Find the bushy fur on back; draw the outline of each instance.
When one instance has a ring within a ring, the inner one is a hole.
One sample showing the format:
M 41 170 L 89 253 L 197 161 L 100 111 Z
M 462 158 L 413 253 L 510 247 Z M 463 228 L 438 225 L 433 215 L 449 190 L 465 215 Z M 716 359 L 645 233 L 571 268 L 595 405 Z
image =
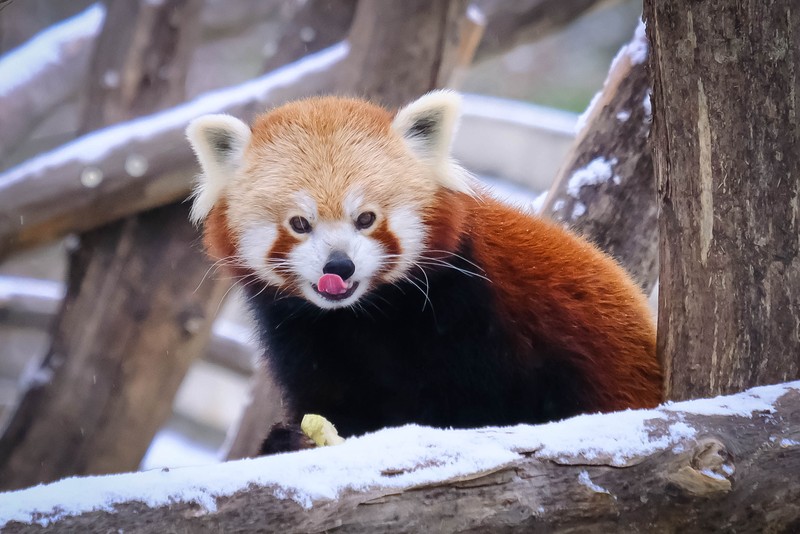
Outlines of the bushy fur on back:
M 211 256 L 244 280 L 271 367 L 283 387 L 294 421 L 306 413 L 324 414 L 345 436 L 409 422 L 447 427 L 540 422 L 580 413 L 655 406 L 662 398 L 661 371 L 655 353 L 655 331 L 643 294 L 613 260 L 562 227 L 499 203 L 481 191 L 450 157 L 450 146 L 458 118 L 458 97 L 453 93 L 435 91 L 394 114 L 364 101 L 329 97 L 293 102 L 258 117 L 251 128 L 228 118 L 201 118 L 189 128 L 189 137 L 205 171 L 197 189 L 195 217 L 204 222 L 205 243 Z M 347 293 L 330 295 L 317 283 L 332 264 L 332 258 L 346 258 L 353 270 L 342 275 Z

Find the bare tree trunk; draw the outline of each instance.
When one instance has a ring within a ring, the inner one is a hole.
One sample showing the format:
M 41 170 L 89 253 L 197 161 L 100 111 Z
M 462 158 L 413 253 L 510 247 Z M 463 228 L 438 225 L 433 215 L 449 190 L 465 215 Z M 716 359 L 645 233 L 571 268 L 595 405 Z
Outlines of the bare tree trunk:
M 423 0 L 410 0 L 399 2 L 380 0 L 359 3 L 349 38 L 351 53 L 341 70 L 338 85 L 339 91 L 351 92 L 391 107 L 399 107 L 425 92 L 446 85 L 456 65 L 462 26 L 465 22 L 466 0 L 441 0 L 434 2 Z
M 591 10 L 603 5 L 614 4 L 616 0 L 476 0 L 472 4 L 488 21 L 484 38 L 476 51 L 476 61 L 481 61 L 490 57 L 509 51 L 517 46 L 538 40 L 560 30 Z
M 157 111 L 184 101 L 186 75 L 191 54 L 199 39 L 200 26 L 199 19 L 202 0 L 165 0 L 158 2 L 109 0 L 106 23 L 97 41 L 85 93 L 86 103 L 81 132 L 85 133 L 105 126 Z
M 261 459 L 238 465 L 205 466 L 206 475 L 193 468 L 112 477 L 86 485 L 94 497 L 78 511 L 61 512 L 49 497 L 79 486 L 73 480 L 0 497 L 0 510 L 5 496 L 24 522 L 0 523 L 3 532 L 152 532 L 156 524 L 159 531 L 193 533 L 214 532 L 274 532 L 283 534 L 317 532 L 377 533 L 470 532 L 513 533 L 625 533 L 796 532 L 800 521 L 800 383 L 794 383 L 771 404 L 769 418 L 761 411 L 714 414 L 710 406 L 736 407 L 735 412 L 759 398 L 758 393 L 691 406 L 675 406 L 652 411 L 641 425 L 632 424 L 638 413 L 600 415 L 614 431 L 617 440 L 595 442 L 599 425 L 582 416 L 583 431 L 571 420 L 539 427 L 459 431 L 464 442 L 485 441 L 496 455 L 498 447 L 492 440 L 507 444 L 506 461 L 488 463 L 475 448 L 459 449 L 453 436 L 432 437 L 429 429 L 425 434 L 438 456 L 413 461 L 392 459 L 392 452 L 382 451 L 391 438 L 398 439 L 397 449 L 419 447 L 408 434 L 386 435 L 393 429 L 339 445 L 340 451 L 312 451 Z M 158 503 L 147 505 L 153 492 L 140 496 L 126 487 L 148 487 L 149 483 L 159 485 Z M 554 451 L 535 438 L 544 434 L 557 437 Z M 314 496 L 335 484 L 334 498 Z M 645 433 L 648 446 L 635 453 L 627 452 L 641 442 Z M 45 527 L 37 523 L 52 516 L 54 522 Z M 295 468 L 302 481 L 286 476 Z M 364 461 L 365 444 L 375 444 Z M 299 497 L 292 488 L 301 487 Z
M 642 27 L 630 43 L 624 46 L 613 63 L 601 93 L 596 96 L 586 114 L 586 120 L 546 199 L 542 213 L 567 222 L 569 226 L 618 260 L 649 295 L 658 277 L 658 233 L 655 182 L 652 157 L 648 141 L 652 117 L 650 111 L 650 86 L 647 65 L 648 45 Z
M 304 55 L 319 51 L 344 39 L 352 23 L 358 0 L 307 0 L 289 23 L 285 27 L 274 54 L 270 55 L 264 66 L 264 71 L 268 72 L 292 62 Z
M 219 285 L 204 283 L 198 287 L 198 277 L 187 275 L 197 268 L 199 251 L 185 245 L 197 236 L 188 221 L 188 207 L 158 209 L 147 217 L 132 218 L 85 238 L 86 245 L 75 253 L 80 257 L 72 262 L 69 288 L 51 349 L 0 439 L 0 489 L 18 488 L 75 474 L 109 473 L 136 469 L 153 436 L 171 413 L 171 400 L 190 363 L 205 345 L 209 334 L 205 326 L 216 311 L 221 297 Z
M 349 39 L 351 52 L 340 71 L 338 86 L 341 92 L 354 92 L 363 97 L 391 106 L 399 106 L 432 89 L 443 86 L 449 79 L 459 60 L 459 52 L 463 39 L 468 39 L 470 34 L 466 19 L 466 0 L 443 0 L 432 3 L 422 0 L 395 2 L 391 0 L 359 2 Z M 251 401 L 246 408 L 227 455 L 231 459 L 256 456 L 272 424 L 285 415 L 282 410 L 276 407 L 275 385 L 269 373 L 263 372 L 253 377 Z
M 186 221 L 186 206 L 170 206 L 98 229 L 82 236 L 80 249 L 71 256 L 67 295 L 55 327 L 52 347 L 38 374 L 49 378 L 33 385 L 23 398 L 0 442 L 0 486 L 7 490 L 74 474 L 119 472 L 136 468 L 155 434 L 171 414 L 172 400 L 194 356 L 203 351 L 218 304 L 211 300 L 224 292 L 224 283 L 202 282 L 210 265 L 191 244 L 197 235 Z M 93 61 L 88 104 L 83 129 L 87 130 L 181 102 L 190 49 L 196 43 L 200 0 L 166 0 L 160 3 L 115 0 L 109 3 L 105 25 Z
M 680 399 L 738 391 L 754 385 L 778 382 L 800 376 L 800 169 L 797 74 L 800 57 L 800 9 L 788 2 L 772 0 L 720 0 L 664 2 L 645 0 L 649 39 L 655 45 L 651 65 L 654 76 L 654 156 L 660 202 L 661 262 L 658 347 L 665 364 L 668 397 Z

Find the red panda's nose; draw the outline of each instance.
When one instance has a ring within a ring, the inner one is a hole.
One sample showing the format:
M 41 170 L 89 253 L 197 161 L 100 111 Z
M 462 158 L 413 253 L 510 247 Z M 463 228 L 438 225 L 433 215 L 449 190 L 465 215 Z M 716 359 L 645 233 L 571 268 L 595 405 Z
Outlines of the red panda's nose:
M 323 269 L 323 274 L 335 274 L 346 280 L 352 276 L 355 270 L 355 266 L 351 259 L 343 252 L 339 251 L 333 251 L 330 255 Z

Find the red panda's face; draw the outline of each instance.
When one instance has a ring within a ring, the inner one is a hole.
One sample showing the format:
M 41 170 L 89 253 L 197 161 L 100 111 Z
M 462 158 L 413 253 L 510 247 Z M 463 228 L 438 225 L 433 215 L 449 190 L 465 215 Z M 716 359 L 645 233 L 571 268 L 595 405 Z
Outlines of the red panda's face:
M 470 186 L 459 168 L 449 161 L 448 151 L 457 101 L 451 93 L 431 93 L 404 109 L 395 117 L 383 109 L 361 101 L 332 98 L 315 99 L 291 103 L 259 117 L 251 129 L 231 117 L 203 117 L 191 125 L 188 133 L 204 169 L 206 182 L 197 189 L 192 217 L 201 221 L 215 208 L 224 207 L 224 217 L 213 217 L 214 225 L 224 221 L 235 257 L 226 259 L 254 274 L 258 282 L 277 288 L 282 295 L 302 296 L 323 310 L 354 305 L 373 288 L 405 278 L 423 253 L 429 236 L 424 222 L 441 187 L 468 192 Z M 206 232 L 220 233 L 208 218 Z

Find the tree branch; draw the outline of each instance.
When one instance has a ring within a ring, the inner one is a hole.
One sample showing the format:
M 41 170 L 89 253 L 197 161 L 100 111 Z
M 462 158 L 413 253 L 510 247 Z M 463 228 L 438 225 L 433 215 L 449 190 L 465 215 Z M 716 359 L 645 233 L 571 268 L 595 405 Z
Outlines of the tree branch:
M 624 46 L 613 61 L 602 91 L 597 94 L 582 118 L 579 133 L 549 192 L 541 212 L 564 222 L 618 260 L 649 295 L 658 277 L 658 243 L 656 195 L 652 156 L 648 142 L 651 122 L 650 101 L 650 82 L 647 69 L 648 46 L 642 23 L 630 43 Z
M 51 326 L 66 292 L 64 284 L 58 282 L 5 276 L 0 276 L 0 316 L 4 325 L 45 330 Z M 228 321 L 215 321 L 207 350 L 204 357 L 207 361 L 246 376 L 252 375 L 254 368 L 254 360 L 259 349 L 251 339 L 248 330 Z
M 341 43 L 288 66 L 241 85 L 213 92 L 165 111 L 95 131 L 61 147 L 0 174 L 0 258 L 14 249 L 43 242 L 74 231 L 83 231 L 131 214 L 186 198 L 194 172 L 194 158 L 184 136 L 184 128 L 190 120 L 206 113 L 228 113 L 247 119 L 266 107 L 299 97 L 330 90 L 332 74 L 347 54 L 347 44 Z
M 92 49 L 103 22 L 105 10 L 101 4 L 95 4 L 81 13 L 42 32 L 25 44 L 0 59 L 0 114 L 3 118 L 3 126 L 0 130 L 0 162 L 10 154 L 54 107 L 72 97 L 77 91 L 86 74 Z
M 483 16 L 488 21 L 483 38 L 477 50 L 475 60 L 478 62 L 509 51 L 517 46 L 535 41 L 558 31 L 596 7 L 613 3 L 618 0 L 516 0 L 512 2 L 505 0 L 474 0 L 473 5 Z
M 47 529 L 78 531 L 138 530 L 157 524 L 161 530 L 201 532 L 212 531 L 347 532 L 490 531 L 494 532 L 657 531 L 703 532 L 716 531 L 790 531 L 800 518 L 800 382 L 752 390 L 735 396 L 675 404 L 654 410 L 585 416 L 547 425 L 475 430 L 437 430 L 412 426 L 386 430 L 347 441 L 340 446 L 209 466 L 110 476 L 99 479 L 72 479 L 0 496 L 0 527 L 9 532 L 36 532 Z

